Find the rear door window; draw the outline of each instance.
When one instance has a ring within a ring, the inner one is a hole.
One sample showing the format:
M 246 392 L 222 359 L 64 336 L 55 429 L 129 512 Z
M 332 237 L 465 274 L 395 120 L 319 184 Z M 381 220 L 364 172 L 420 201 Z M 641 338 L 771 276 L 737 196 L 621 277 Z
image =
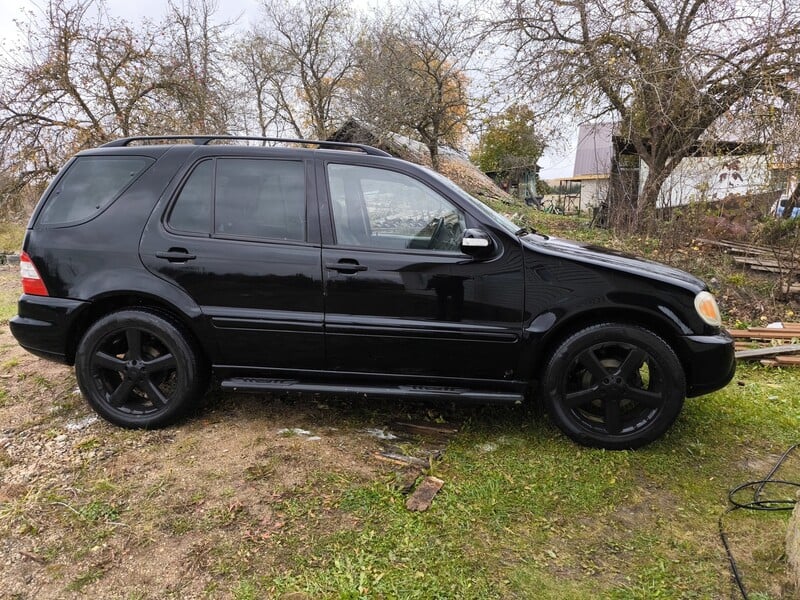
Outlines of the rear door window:
M 177 196 L 167 219 L 168 227 L 178 233 L 211 234 L 215 237 L 226 237 L 299 241 L 306 240 L 306 205 L 305 164 L 301 161 L 267 159 L 217 158 L 198 163 Z
M 305 240 L 306 226 L 306 208 L 305 167 L 303 162 L 282 160 L 219 158 L 217 163 L 215 193 L 214 230 L 215 235 L 279 239 L 299 241 Z
M 74 223 L 86 220 L 98 214 L 115 199 L 155 161 L 151 158 L 139 156 L 86 156 L 76 158 L 51 192 L 38 220 L 40 224 L 50 225 Z

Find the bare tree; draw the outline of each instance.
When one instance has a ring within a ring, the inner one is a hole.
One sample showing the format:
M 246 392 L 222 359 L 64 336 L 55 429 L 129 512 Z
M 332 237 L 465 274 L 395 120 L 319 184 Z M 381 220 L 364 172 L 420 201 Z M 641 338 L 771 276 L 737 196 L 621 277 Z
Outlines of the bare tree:
M 283 123 L 282 108 L 286 103 L 281 94 L 286 89 L 289 77 L 281 64 L 277 54 L 263 36 L 256 31 L 250 30 L 234 46 L 231 55 L 232 67 L 236 73 L 240 92 L 238 104 L 242 107 L 242 126 L 246 133 L 252 132 L 255 124 L 255 132 L 262 136 L 266 136 L 270 133 L 279 133 Z
M 227 59 L 231 22 L 215 22 L 214 18 L 218 11 L 218 2 L 213 0 L 169 0 L 166 27 L 170 39 L 166 53 L 169 57 L 167 63 L 172 76 L 170 80 L 172 96 L 177 104 L 177 111 L 185 122 L 182 127 L 192 131 L 212 133 L 228 133 L 231 125 L 231 113 L 233 100 L 226 85 Z
M 477 41 L 471 34 L 475 29 L 476 19 L 455 5 L 448 5 L 439 0 L 433 5 L 419 3 L 408 7 L 402 15 L 393 14 L 377 19 L 360 43 L 359 72 L 352 85 L 353 103 L 358 117 L 385 132 L 392 131 L 409 135 L 421 141 L 428 148 L 433 168 L 439 168 L 439 147 L 443 144 L 458 145 L 465 134 L 474 109 L 470 93 L 467 72 L 470 61 L 477 49 Z
M 800 5 L 790 0 L 626 0 L 520 0 L 506 3 L 505 18 L 495 21 L 494 30 L 509 34 L 513 45 L 513 77 L 539 93 L 536 99 L 541 107 L 596 118 L 605 115 L 620 122 L 620 133 L 633 145 L 649 170 L 636 206 L 630 211 L 628 227 L 644 227 L 653 220 L 660 187 L 681 161 L 695 149 L 706 131 L 719 119 L 752 98 L 769 96 L 800 68 L 797 51 L 800 46 Z
M 335 120 L 341 116 L 342 86 L 350 75 L 354 66 L 353 43 L 355 35 L 355 23 L 347 0 L 297 0 L 289 5 L 278 0 L 264 0 L 262 6 L 266 19 L 259 33 L 252 41 L 258 55 L 250 55 L 246 62 L 262 69 L 249 72 L 249 79 L 255 84 L 259 78 L 265 85 L 261 90 L 262 98 L 268 99 L 271 113 L 276 111 L 296 136 L 303 137 L 305 132 L 316 138 L 325 139 L 334 128 Z
M 134 30 L 127 23 L 109 18 L 105 13 L 103 4 L 92 0 L 52 0 L 22 26 L 26 44 L 15 53 L 4 56 L 0 65 L 0 144 L 3 148 L 2 167 L 18 187 L 53 174 L 69 155 L 83 147 L 103 142 L 115 136 L 132 134 L 159 122 L 159 106 L 153 97 L 155 92 L 164 87 L 164 70 L 159 67 L 155 48 L 156 30 L 146 27 Z

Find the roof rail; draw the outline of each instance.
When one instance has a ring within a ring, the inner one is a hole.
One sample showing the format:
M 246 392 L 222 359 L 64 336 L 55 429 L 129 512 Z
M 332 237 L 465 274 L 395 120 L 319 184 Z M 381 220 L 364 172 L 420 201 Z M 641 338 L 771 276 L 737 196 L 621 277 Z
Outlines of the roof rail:
M 101 147 L 127 147 L 131 142 L 142 141 L 171 140 L 189 140 L 196 145 L 207 145 L 214 140 L 236 140 L 292 143 L 317 145 L 321 148 L 350 148 L 359 150 L 369 155 L 391 157 L 389 153 L 369 145 L 357 143 L 311 140 L 288 138 L 249 136 L 209 135 L 167 135 L 163 136 L 136 136 L 117 139 L 102 145 Z

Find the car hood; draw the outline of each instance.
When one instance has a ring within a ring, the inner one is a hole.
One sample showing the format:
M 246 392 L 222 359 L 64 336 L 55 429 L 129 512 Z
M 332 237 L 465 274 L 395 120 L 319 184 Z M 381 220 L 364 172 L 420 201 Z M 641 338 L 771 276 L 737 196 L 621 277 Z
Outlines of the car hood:
M 623 252 L 599 246 L 553 237 L 529 234 L 521 238 L 523 245 L 533 251 L 620 271 L 682 287 L 695 293 L 707 289 L 705 283 L 698 278 L 684 271 L 656 262 L 637 257 Z

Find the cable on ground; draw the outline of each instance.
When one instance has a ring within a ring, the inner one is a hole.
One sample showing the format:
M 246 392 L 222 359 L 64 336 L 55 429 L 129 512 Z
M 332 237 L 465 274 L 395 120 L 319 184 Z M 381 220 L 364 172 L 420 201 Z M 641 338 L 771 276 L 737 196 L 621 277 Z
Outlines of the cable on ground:
M 792 510 L 797 502 L 795 498 L 785 499 L 762 498 L 765 486 L 770 485 L 786 486 L 792 488 L 800 488 L 800 482 L 787 481 L 773 478 L 785 462 L 790 454 L 800 446 L 800 444 L 795 444 L 785 451 L 764 479 L 741 484 L 729 491 L 728 497 L 730 505 L 720 516 L 718 522 L 720 538 L 725 549 L 733 578 L 744 600 L 748 600 L 749 597 L 740 572 L 729 543 L 727 533 L 724 528 L 724 518 L 729 514 L 740 509 L 764 511 L 781 511 Z M 744 502 L 736 499 L 737 495 L 748 489 L 753 489 L 753 500 Z

